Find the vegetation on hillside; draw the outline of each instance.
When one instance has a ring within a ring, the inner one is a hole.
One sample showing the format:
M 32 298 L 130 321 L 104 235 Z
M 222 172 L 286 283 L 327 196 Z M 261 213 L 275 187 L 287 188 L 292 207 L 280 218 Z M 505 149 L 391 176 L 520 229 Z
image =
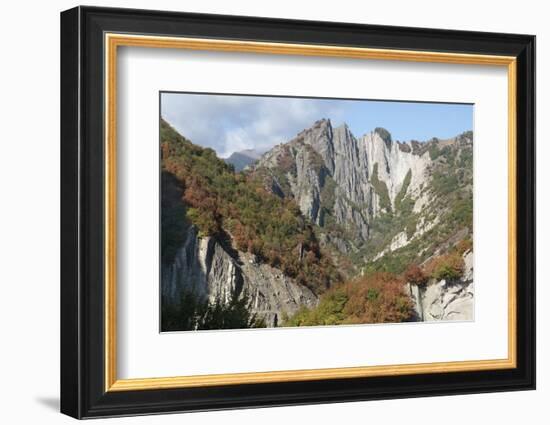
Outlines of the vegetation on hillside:
M 218 297 L 214 301 L 209 303 L 207 299 L 199 295 L 189 291 L 182 292 L 182 294 L 178 303 L 167 303 L 163 304 L 161 319 L 161 330 L 166 331 L 199 330 L 230 329 L 255 328 L 266 327 L 265 322 L 255 314 L 250 312 L 250 300 L 247 294 L 238 294 L 234 293 L 227 302 Z
M 306 326 L 375 323 L 393 323 L 414 320 L 414 307 L 410 296 L 406 292 L 404 284 L 408 283 L 421 287 L 444 279 L 450 281 L 458 279 L 464 274 L 464 265 L 463 254 L 472 248 L 471 240 L 467 239 L 460 242 L 447 253 L 442 255 L 433 257 L 423 265 L 409 263 L 403 273 L 379 272 L 369 272 L 348 282 L 335 286 L 321 296 L 319 304 L 313 308 L 302 307 L 296 314 L 284 321 L 283 326 Z
M 428 197 L 429 201 L 420 212 L 414 212 L 414 202 L 407 193 L 407 189 L 410 184 L 410 173 L 406 175 L 400 191 L 396 196 L 394 211 L 384 211 L 372 220 L 369 244 L 351 256 L 355 264 L 367 264 L 363 271 L 371 273 L 381 271 L 401 274 L 411 263 L 420 264 L 437 252 L 445 252 L 451 250 L 456 243 L 472 235 L 473 213 L 473 158 L 471 146 L 471 131 L 458 136 L 458 143 L 441 146 L 437 139 L 425 143 L 424 149 L 433 150 L 432 178 L 421 190 L 423 195 Z M 372 261 L 375 256 L 391 243 L 392 239 L 401 232 L 405 232 L 408 241 L 407 245 Z M 414 236 L 421 227 L 425 227 L 421 236 Z
M 164 265 L 172 262 L 177 251 L 180 247 L 182 243 L 188 223 L 185 218 L 186 214 L 182 200 L 183 192 L 180 183 L 174 175 L 162 170 L 161 177 L 161 259 Z
M 405 177 L 400 190 L 397 195 L 395 199 L 395 208 L 398 212 L 406 209 L 410 209 L 414 206 L 411 202 L 407 205 L 404 205 L 403 201 L 404 201 L 409 186 L 412 178 L 412 173 L 410 169 L 409 169 Z M 410 202 L 410 198 L 409 199 Z
M 387 146 L 389 146 L 390 145 L 392 141 L 392 137 L 390 133 L 387 129 L 380 127 L 378 127 L 374 129 L 374 132 L 379 134 L 378 135 L 380 136 Z
M 378 173 L 378 163 L 374 163 L 373 168 L 372 175 L 370 181 L 373 186 L 375 191 L 378 196 L 381 209 L 387 212 L 391 212 L 391 204 L 387 186 L 384 182 L 379 180 Z
M 323 295 L 318 306 L 310 309 L 303 307 L 293 316 L 284 322 L 284 326 L 303 326 L 326 325 L 403 322 L 411 319 L 413 312 L 413 305 L 411 299 L 405 292 L 403 279 L 393 274 L 387 273 L 377 273 L 372 275 L 363 276 L 333 288 Z

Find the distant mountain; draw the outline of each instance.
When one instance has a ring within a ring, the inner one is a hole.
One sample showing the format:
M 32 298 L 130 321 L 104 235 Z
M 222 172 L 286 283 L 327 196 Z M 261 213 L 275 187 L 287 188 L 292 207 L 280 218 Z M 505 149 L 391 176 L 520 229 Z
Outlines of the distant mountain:
M 254 164 L 260 157 L 262 153 L 254 149 L 246 149 L 246 150 L 234 152 L 227 158 L 225 160 L 226 163 L 233 165 L 235 171 L 241 171 L 245 168 Z

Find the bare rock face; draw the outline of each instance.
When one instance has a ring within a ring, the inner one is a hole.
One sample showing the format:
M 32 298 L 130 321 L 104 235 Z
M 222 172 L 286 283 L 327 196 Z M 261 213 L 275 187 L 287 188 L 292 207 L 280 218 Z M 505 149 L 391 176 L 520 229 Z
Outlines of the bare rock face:
M 295 152 L 295 164 L 296 176 L 290 175 L 289 182 L 292 192 L 299 195 L 297 199 L 300 209 L 305 216 L 310 218 L 314 223 L 320 223 L 320 193 L 323 182 L 324 172 L 320 169 L 316 169 L 315 164 L 317 154 L 311 150 L 305 149 L 300 149 Z
M 468 321 L 474 319 L 474 296 L 473 273 L 473 253 L 469 251 L 464 254 L 465 271 L 461 279 L 456 281 L 447 281 L 443 280 L 435 282 L 430 282 L 426 288 L 419 288 L 415 285 L 408 285 L 409 292 L 414 303 L 418 320 L 423 321 Z
M 318 301 L 317 296 L 305 286 L 300 285 L 280 271 L 265 264 L 258 264 L 251 254 L 239 252 L 230 255 L 218 241 L 211 237 L 199 238 L 195 227 L 191 225 L 186 233 L 186 237 L 172 264 L 162 266 L 162 294 L 164 302 L 178 302 L 183 291 L 190 291 L 212 302 L 217 299 L 228 302 L 234 293 L 241 297 L 244 293 L 250 298 L 252 312 L 263 318 L 268 326 L 273 327 L 279 325 L 285 316 L 292 316 L 301 306 L 314 307 Z
M 287 196 L 295 199 L 302 213 L 313 222 L 321 226 L 325 224 L 326 214 L 330 214 L 337 223 L 346 227 L 353 226 L 352 230 L 360 242 L 369 238 L 369 222 L 383 211 L 394 207 L 395 200 L 405 181 L 407 174 L 411 174 L 406 192 L 413 194 L 418 194 L 427 177 L 427 168 L 430 162 L 429 154 L 425 152 L 421 155 L 414 153 L 412 146 L 391 141 L 389 133 L 381 134 L 383 129 L 378 129 L 357 139 L 345 124 L 336 128 L 332 127 L 330 120 L 324 119 L 316 122 L 311 128 L 303 131 L 287 143 L 276 146 L 260 158 L 254 167 L 256 171 L 267 173 L 270 178 L 268 187 L 279 196 Z M 380 188 L 383 184 L 386 188 L 390 204 L 386 206 L 381 198 Z M 373 182 L 373 178 L 378 181 L 378 189 Z
M 281 271 L 266 264 L 260 264 L 256 263 L 252 255 L 247 253 L 239 253 L 242 260 L 241 270 L 244 280 L 244 287 L 251 299 L 251 310 L 264 318 L 269 327 L 273 327 L 279 325 L 284 321 L 284 317 L 290 317 L 295 313 L 303 306 L 310 308 L 316 306 L 318 302 L 317 296 L 310 290 L 306 287 L 297 283 L 289 277 L 284 275 Z
M 399 143 L 389 140 L 384 140 L 376 130 L 361 137 L 361 144 L 365 146 L 369 173 L 373 173 L 374 165 L 377 164 L 378 179 L 386 185 L 392 207 L 395 207 L 395 200 L 405 180 L 407 173 L 411 171 L 411 180 L 406 193 L 418 193 L 420 186 L 427 181 L 427 168 L 431 161 L 428 152 L 425 152 L 421 155 L 415 153 L 408 143 Z
M 206 268 L 204 264 L 204 257 L 201 258 L 200 242 L 197 230 L 194 226 L 190 226 L 186 232 L 186 236 L 181 246 L 178 250 L 172 263 L 168 265 L 162 265 L 161 270 L 161 292 L 163 300 L 176 301 L 180 298 L 182 291 L 187 290 L 201 295 L 207 297 L 206 284 L 207 279 L 206 272 Z

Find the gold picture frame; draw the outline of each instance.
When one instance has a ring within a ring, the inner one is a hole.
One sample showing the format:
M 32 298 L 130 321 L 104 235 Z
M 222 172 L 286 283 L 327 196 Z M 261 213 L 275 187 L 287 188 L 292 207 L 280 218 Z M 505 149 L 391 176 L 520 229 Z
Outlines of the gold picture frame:
M 105 87 L 106 115 L 105 151 L 107 168 L 105 192 L 106 217 L 105 250 L 106 273 L 105 278 L 105 336 L 105 391 L 144 390 L 276 382 L 385 376 L 430 373 L 508 369 L 516 367 L 516 262 L 516 135 L 515 128 L 516 106 L 516 58 L 511 56 L 500 56 L 403 50 L 398 50 L 290 44 L 151 36 L 107 33 L 105 37 L 105 70 L 107 83 Z M 116 180 L 116 138 L 117 52 L 119 47 L 141 47 L 271 54 L 335 57 L 362 60 L 386 60 L 410 62 L 423 62 L 493 66 L 506 67 L 508 75 L 508 209 L 508 358 L 503 359 L 392 365 L 261 372 L 132 379 L 117 379 L 116 368 Z
M 507 34 L 231 16 L 79 6 L 61 13 L 61 402 L 61 412 L 76 418 L 83 418 L 333 402 L 534 389 L 535 385 L 535 75 L 535 36 L 522 34 Z M 292 370 L 162 377 L 149 376 L 127 379 L 117 373 L 117 343 L 121 340 L 117 326 L 117 165 L 117 124 L 120 113 L 117 109 L 117 88 L 120 84 L 117 62 L 122 48 L 141 48 L 254 54 L 328 58 L 359 61 L 391 61 L 400 65 L 415 62 L 504 68 L 507 76 L 507 129 L 508 177 L 494 183 L 507 192 L 507 210 L 495 212 L 507 216 L 507 264 L 502 264 L 502 271 L 507 270 L 507 322 L 501 324 L 507 328 L 507 357 L 494 359 Z

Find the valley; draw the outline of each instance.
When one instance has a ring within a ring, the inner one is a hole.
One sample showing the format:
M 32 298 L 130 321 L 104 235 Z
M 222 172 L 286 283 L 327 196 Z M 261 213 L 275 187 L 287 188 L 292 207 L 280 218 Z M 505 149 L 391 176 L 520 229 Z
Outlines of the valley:
M 395 141 L 387 129 L 377 128 L 357 138 L 345 124 L 334 128 L 329 119 L 320 119 L 292 138 L 264 152 L 236 152 L 223 161 L 214 150 L 193 144 L 162 119 L 161 124 L 161 262 L 162 330 L 186 330 L 261 327 L 326 325 L 441 320 L 473 320 L 473 285 L 472 221 L 473 207 L 473 135 L 469 130 L 445 140 Z

